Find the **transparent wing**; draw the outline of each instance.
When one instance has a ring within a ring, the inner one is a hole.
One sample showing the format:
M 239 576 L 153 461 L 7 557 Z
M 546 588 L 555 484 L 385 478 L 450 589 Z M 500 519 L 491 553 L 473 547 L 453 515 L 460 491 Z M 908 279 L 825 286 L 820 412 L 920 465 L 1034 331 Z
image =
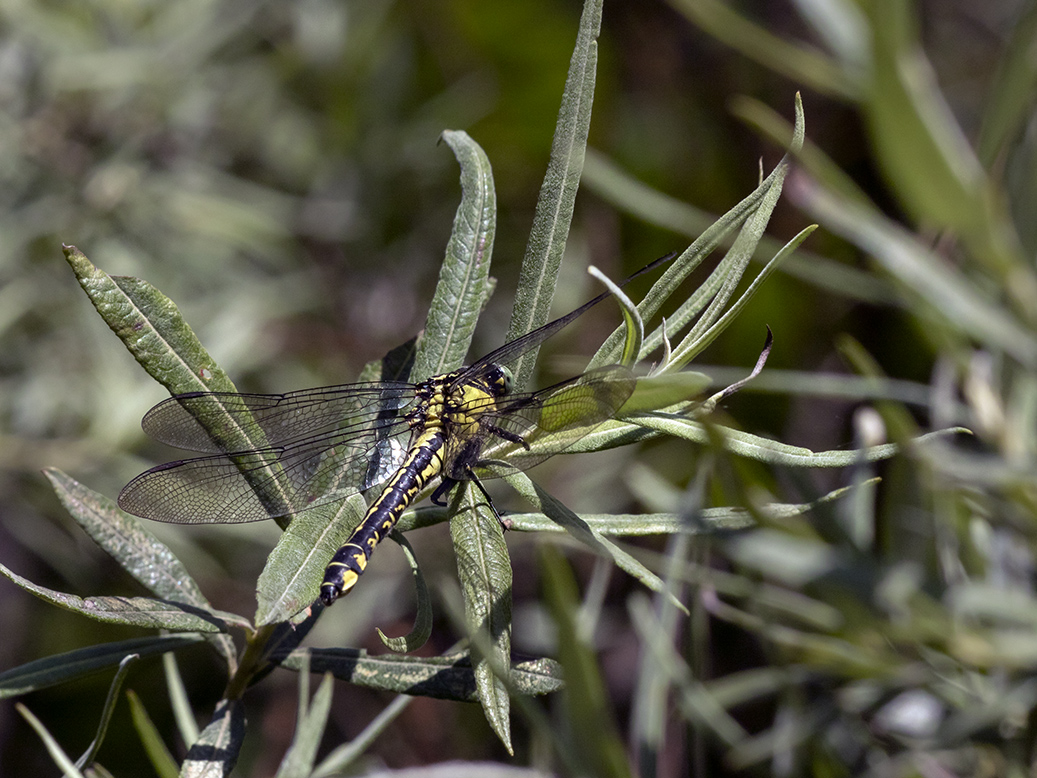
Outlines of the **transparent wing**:
M 451 478 L 464 481 L 473 473 L 480 478 L 494 477 L 493 473 L 478 466 L 480 461 L 503 460 L 517 469 L 525 470 L 566 449 L 606 420 L 613 418 L 633 392 L 637 380 L 627 368 L 616 365 L 596 369 L 535 393 L 510 395 L 497 400 L 493 409 L 488 409 L 478 415 L 478 434 L 480 438 L 477 457 L 472 462 L 471 447 L 460 440 L 448 449 L 446 470 Z
M 400 382 L 368 382 L 310 389 L 282 394 L 255 394 L 222 392 L 181 394 L 155 405 L 143 418 L 142 427 L 150 437 L 178 448 L 205 453 L 227 453 L 247 449 L 296 443 L 353 428 L 366 428 L 377 416 L 391 421 L 415 400 L 414 385 Z M 263 445 L 246 445 L 258 438 Z
M 254 435 L 257 429 L 267 440 L 281 443 L 255 449 L 228 452 L 160 465 L 134 478 L 121 492 L 118 504 L 126 511 L 145 518 L 172 523 L 242 523 L 278 517 L 337 500 L 386 480 L 403 462 L 413 431 L 405 411 L 414 400 L 413 386 L 370 384 L 361 392 L 345 392 L 346 387 L 335 387 L 327 407 L 318 400 L 327 388 L 283 395 L 198 394 L 172 398 L 149 412 L 150 422 L 145 428 L 161 440 L 208 451 L 222 445 L 206 432 L 197 418 L 220 423 L 230 418 Z

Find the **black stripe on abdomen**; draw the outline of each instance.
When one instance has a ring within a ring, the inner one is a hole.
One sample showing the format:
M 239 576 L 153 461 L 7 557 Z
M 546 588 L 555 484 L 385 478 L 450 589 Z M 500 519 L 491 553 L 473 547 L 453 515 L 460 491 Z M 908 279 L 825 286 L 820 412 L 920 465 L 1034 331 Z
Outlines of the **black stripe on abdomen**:
M 417 442 L 401 466 L 387 483 L 378 497 L 370 506 L 364 518 L 345 543 L 334 555 L 328 564 L 321 587 L 320 596 L 325 605 L 330 605 L 339 597 L 349 592 L 363 572 L 376 545 L 389 534 L 416 494 L 443 470 L 441 451 L 444 442 L 442 430 L 436 430 Z

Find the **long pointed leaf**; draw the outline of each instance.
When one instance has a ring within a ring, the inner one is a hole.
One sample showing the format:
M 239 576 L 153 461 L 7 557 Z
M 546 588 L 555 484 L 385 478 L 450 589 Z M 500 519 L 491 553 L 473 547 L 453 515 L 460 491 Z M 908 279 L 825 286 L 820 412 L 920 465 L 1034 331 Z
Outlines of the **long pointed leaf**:
M 168 652 L 163 655 L 163 666 L 170 702 L 181 738 L 186 743 L 193 743 L 198 737 L 199 733 L 190 701 L 176 662 L 175 654 Z
M 81 768 L 91 766 L 107 732 L 109 724 L 123 684 L 132 665 L 141 658 L 138 654 L 130 654 L 123 657 L 109 687 L 108 693 L 99 720 L 97 732 L 87 749 L 76 762 L 77 767 Z
M 596 79 L 597 40 L 600 30 L 602 0 L 585 0 L 577 37 L 564 89 L 548 167 L 539 195 L 533 224 L 522 265 L 516 297 L 506 342 L 513 340 L 545 323 L 548 319 L 559 267 L 569 232 L 586 146 Z M 540 349 L 534 348 L 520 357 L 513 367 L 517 388 L 528 385 Z
M 394 652 L 405 653 L 417 650 L 427 642 L 432 633 L 433 621 L 433 614 L 430 594 L 411 545 L 402 532 L 394 531 L 392 535 L 393 540 L 401 546 L 411 570 L 415 585 L 417 615 L 412 629 L 409 633 L 398 638 L 387 637 L 380 629 L 376 631 L 385 646 Z
M 151 284 L 136 278 L 110 276 L 97 268 L 76 247 L 65 247 L 66 258 L 97 311 L 142 367 L 173 395 L 195 391 L 236 391 L 233 383 L 202 346 L 174 303 Z M 227 451 L 245 451 L 263 448 L 266 442 L 259 426 L 246 424 L 228 415 L 217 422 L 210 420 L 205 424 L 207 432 Z M 284 506 L 288 501 L 278 492 L 283 481 L 274 467 L 257 468 L 255 462 L 247 462 L 242 471 L 265 505 Z M 278 518 L 279 526 L 286 527 L 291 517 L 286 513 Z
M 236 763 L 245 734 L 244 706 L 240 700 L 225 700 L 220 701 L 209 724 L 202 732 L 198 740 L 191 746 L 181 769 L 181 778 L 228 778 Z
M 135 278 L 110 276 L 93 265 L 82 252 L 73 246 L 66 246 L 64 253 L 80 284 L 101 316 L 145 370 L 173 394 L 195 391 L 236 391 L 233 383 L 207 352 L 184 321 L 176 305 L 147 282 Z
M 300 710 L 292 743 L 281 763 L 275 778 L 306 778 L 311 775 L 320 743 L 328 718 L 332 697 L 334 677 L 329 673 L 325 673 L 323 680 L 307 709 Z
M 570 731 L 570 745 L 580 763 L 579 774 L 618 778 L 629 778 L 630 770 L 607 698 L 604 681 L 593 650 L 582 638 L 576 624 L 578 598 L 574 579 L 557 549 L 546 545 L 541 548 L 541 569 L 545 577 L 544 586 L 547 603 L 558 632 L 558 651 L 566 678 L 563 700 L 566 710 L 565 725 Z
M 412 702 L 413 698 L 400 694 L 366 726 L 361 733 L 350 741 L 334 749 L 313 771 L 311 778 L 329 778 L 349 773 L 347 768 L 363 754 L 366 750 Z
M 70 514 L 101 548 L 108 552 L 126 571 L 159 598 L 182 602 L 203 610 L 213 612 L 212 607 L 188 571 L 167 546 L 156 538 L 134 517 L 118 509 L 114 501 L 84 486 L 57 469 L 49 468 L 43 471 L 51 483 L 59 499 Z M 231 675 L 236 668 L 236 650 L 231 637 L 222 634 L 212 636 L 211 641 L 223 655 Z
M 466 356 L 478 319 L 490 292 L 489 272 L 496 226 L 496 197 L 490 162 L 481 147 L 465 133 L 460 131 L 445 131 L 442 138 L 453 151 L 461 167 L 462 200 L 457 210 L 435 293 L 417 349 L 413 371 L 414 378 L 421 379 L 453 370 L 462 364 Z
M 0 698 L 17 696 L 78 678 L 118 664 L 129 654 L 142 656 L 173 651 L 179 648 L 203 641 L 201 634 L 180 633 L 182 634 L 147 637 L 96 645 L 36 660 L 0 673 Z
M 26 707 L 18 702 L 15 707 L 42 739 L 51 757 L 62 770 L 65 777 L 72 778 L 83 778 L 83 774 L 78 770 L 73 762 L 37 717 Z
M 133 724 L 153 768 L 160 778 L 176 778 L 179 772 L 178 766 L 156 727 L 139 697 L 132 689 L 127 691 L 127 697 L 130 707 Z
M 357 649 L 332 648 L 326 649 L 298 648 L 276 660 L 280 666 L 296 670 L 302 669 L 303 654 L 308 654 L 312 672 L 331 672 L 338 678 L 363 687 L 412 695 L 471 702 L 477 701 L 475 673 L 468 654 L 433 657 L 400 656 L 395 654 L 371 655 Z M 551 659 L 535 659 L 510 664 L 509 679 L 518 693 L 529 695 L 539 695 L 557 691 L 562 685 L 560 667 Z
M 513 488 L 547 516 L 560 525 L 576 539 L 602 555 L 611 558 L 615 564 L 653 591 L 665 592 L 665 587 L 661 579 L 633 557 L 584 521 L 577 515 L 537 485 L 522 472 L 513 472 L 503 476 Z M 686 611 L 686 606 L 678 602 L 677 606 Z
M 481 632 L 493 650 L 493 657 L 478 656 L 474 667 L 479 698 L 489 723 L 510 753 L 512 749 L 510 737 L 510 700 L 506 686 L 493 672 L 493 665 L 505 668 L 509 667 L 511 648 L 511 601 L 512 573 L 507 548 L 499 521 L 475 487 L 469 484 L 461 490 L 459 509 L 451 520 L 451 531 L 464 600 L 466 622 L 469 633 Z
M 256 617 L 257 626 L 264 626 L 288 620 L 313 603 L 317 597 L 325 568 L 333 555 L 345 542 L 366 511 L 366 505 L 361 495 L 355 493 L 340 503 L 317 507 L 299 514 L 288 527 L 269 556 L 258 581 L 257 589 L 258 607 Z
M 151 628 L 168 629 L 174 631 L 220 632 L 228 629 L 227 623 L 211 613 L 184 604 L 137 597 L 119 597 L 111 596 L 84 598 L 56 591 L 36 584 L 14 573 L 0 564 L 0 573 L 19 586 L 47 602 L 102 622 Z

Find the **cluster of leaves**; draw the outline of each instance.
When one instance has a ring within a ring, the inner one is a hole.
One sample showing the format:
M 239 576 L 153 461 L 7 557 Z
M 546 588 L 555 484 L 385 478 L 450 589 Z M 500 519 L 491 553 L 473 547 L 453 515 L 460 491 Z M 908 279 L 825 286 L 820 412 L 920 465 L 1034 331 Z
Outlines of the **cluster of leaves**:
M 132 598 L 103 596 L 84 599 L 39 586 L 4 568 L 7 578 L 50 603 L 104 622 L 165 630 L 171 634 L 91 647 L 10 670 L 0 677 L 4 695 L 20 694 L 120 663 L 95 744 L 73 765 L 37 720 L 25 711 L 63 768 L 74 774 L 93 763 L 131 659 L 207 640 L 224 660 L 229 681 L 208 727 L 197 733 L 181 694 L 176 695 L 181 737 L 191 746 L 182 775 L 228 773 L 236 760 L 244 729 L 243 691 L 277 665 L 301 671 L 300 711 L 296 741 L 282 765 L 281 775 L 330 774 L 357 756 L 357 743 L 338 750 L 315 768 L 316 749 L 328 714 L 331 687 L 326 680 L 310 704 L 306 680 L 311 669 L 384 690 L 480 701 L 494 730 L 510 750 L 509 703 L 513 696 L 556 690 L 559 671 L 548 659 L 510 665 L 510 568 L 498 521 L 467 487 L 449 512 L 461 581 L 462 611 L 473 653 L 432 659 L 369 656 L 357 651 L 298 647 L 323 610 L 312 606 L 324 564 L 364 514 L 360 496 L 292 518 L 257 584 L 259 608 L 253 620 L 214 609 L 175 554 L 105 497 L 53 469 L 47 473 L 64 505 L 90 536 L 154 596 Z M 622 298 L 628 323 L 605 342 L 591 365 L 623 360 L 633 365 L 662 346 L 665 352 L 652 380 L 642 383 L 616 421 L 605 424 L 582 441 L 578 450 L 601 450 L 663 433 L 703 443 L 724 431 L 705 428 L 697 418 L 709 413 L 725 392 L 699 403 L 688 400 L 704 386 L 700 375 L 679 372 L 728 325 L 772 271 L 806 236 L 806 231 L 780 250 L 740 296 L 733 297 L 780 193 L 788 165 L 783 161 L 756 191 L 702 234 L 675 262 L 638 308 Z M 417 346 L 412 375 L 418 378 L 455 367 L 465 357 L 479 312 L 490 290 L 488 271 L 497 211 L 489 161 L 464 132 L 444 135 L 461 164 L 463 196 L 423 338 Z M 585 148 L 593 91 L 600 3 L 587 2 L 564 96 L 553 149 L 525 262 L 512 333 L 520 334 L 545 320 L 569 228 Z M 196 339 L 174 304 L 146 281 L 101 273 L 78 249 L 68 248 L 65 255 L 91 302 L 139 363 L 172 393 L 234 390 L 233 384 Z M 520 473 L 506 477 L 539 511 L 509 519 L 516 530 L 539 528 L 547 518 L 683 608 L 661 578 L 607 537 L 689 530 L 677 515 L 578 517 Z M 643 335 L 643 324 L 690 273 L 736 229 L 737 235 L 723 259 L 694 294 L 656 331 Z M 583 639 L 563 640 L 573 654 L 562 659 L 573 684 L 568 696 L 577 701 L 595 693 Z M 574 632 L 575 596 L 557 559 L 545 564 L 557 581 L 553 607 L 562 634 Z M 417 566 L 419 617 L 410 636 L 383 639 L 391 650 L 411 650 L 427 640 L 432 615 Z M 572 749 L 556 738 L 560 757 L 575 767 L 618 765 L 614 747 Z M 171 760 L 138 701 L 138 726 L 157 770 L 170 772 Z M 757 458 L 789 458 L 792 450 L 744 435 L 732 446 L 757 449 Z M 529 352 L 516 368 L 519 382 L 531 375 L 535 354 Z M 171 689 L 183 689 L 172 661 L 166 664 Z M 808 461 L 832 463 L 834 456 L 797 452 Z M 234 629 L 245 635 L 240 656 L 228 633 Z M 794 148 L 802 145 L 803 123 L 799 114 Z M 446 519 L 443 512 L 425 512 L 426 521 Z M 376 733 L 392 718 L 390 713 L 371 726 Z M 869 456 L 888 456 L 891 447 L 873 449 Z M 535 723 L 539 716 L 528 706 L 523 708 Z M 777 512 L 800 513 L 800 505 Z M 669 338 L 687 329 L 673 346 Z M 401 531 L 415 523 L 405 518 Z
M 674 547 L 675 580 L 706 588 L 703 612 L 758 636 L 768 661 L 710 681 L 709 666 L 678 658 L 661 632 L 679 640 L 681 619 L 663 602 L 654 616 L 632 609 L 655 659 L 645 662 L 643 699 L 655 704 L 655 716 L 636 717 L 645 775 L 666 747 L 659 721 L 666 689 L 675 690 L 681 710 L 704 736 L 723 743 L 729 769 L 770 768 L 777 774 L 846 775 L 1029 774 L 1037 760 L 1033 745 L 1037 706 L 1034 551 L 1037 505 L 1033 476 L 1037 455 L 1037 275 L 1032 220 L 1034 139 L 1030 124 L 1037 87 L 1032 51 L 1037 5 L 1026 2 L 1009 35 L 993 82 L 988 85 L 973 145 L 947 103 L 922 45 L 914 7 L 901 1 L 798 3 L 802 21 L 824 48 L 786 39 L 713 0 L 673 0 L 673 6 L 718 39 L 799 85 L 853 104 L 864 119 L 873 154 L 910 227 L 894 219 L 809 141 L 796 155 L 800 167 L 790 196 L 799 207 L 875 261 L 935 356 L 930 388 L 908 398 L 853 339 L 843 339 L 843 355 L 871 385 L 874 403 L 853 417 L 861 444 L 886 436 L 906 445 L 885 470 L 881 489 L 872 479 L 876 469 L 862 459 L 853 470 L 854 497 L 790 521 L 766 519 L 759 529 L 715 545 L 737 574 L 703 569 L 696 551 Z M 851 389 L 792 374 L 775 374 L 766 389 L 824 397 Z M 920 431 L 916 414 L 905 402 L 926 412 L 933 426 L 960 425 L 974 432 L 925 446 L 907 444 Z M 792 129 L 758 104 L 743 99 L 736 108 L 747 121 L 784 143 Z M 771 724 L 751 733 L 729 711 L 763 701 L 774 707 Z M 593 174 L 600 191 L 622 191 L 605 165 Z M 707 639 L 700 633 L 693 638 L 704 656 Z
M 858 450 L 814 453 L 706 422 L 718 399 L 672 407 L 646 396 L 572 449 L 589 452 L 662 434 L 713 447 L 687 494 L 636 467 L 632 483 L 656 513 L 576 516 L 521 474 L 507 477 L 537 512 L 508 516 L 517 531 L 566 532 L 648 586 L 627 603 L 642 653 L 630 721 L 635 763 L 648 776 L 677 748 L 668 725 L 675 719 L 694 728 L 699 754 L 721 752 L 730 771 L 770 766 L 775 773 L 912 775 L 936 770 L 1024 775 L 1033 763 L 1035 688 L 1033 561 L 1037 282 L 1031 260 L 1037 249 L 1031 222 L 1033 140 L 1025 129 L 1037 77 L 1029 52 L 1037 11 L 1029 2 L 1005 50 L 973 146 L 944 101 L 919 43 L 910 4 L 891 0 L 862 4 L 841 0 L 795 4 L 823 49 L 782 39 L 715 0 L 671 0 L 686 18 L 766 67 L 858 109 L 889 188 L 914 227 L 894 221 L 795 128 L 749 100 L 736 103 L 739 114 L 792 150 L 801 166 L 791 190 L 795 204 L 877 262 L 874 275 L 800 252 L 781 267 L 823 289 L 906 310 L 936 356 L 931 387 L 887 380 L 859 345 L 846 338 L 842 351 L 860 378 L 766 372 L 746 389 L 875 401 L 855 417 Z M 251 618 L 215 610 L 171 551 L 105 498 L 53 469 L 47 475 L 72 517 L 152 594 L 148 598 L 76 597 L 5 574 L 44 600 L 103 622 L 162 628 L 174 633 L 109 643 L 19 667 L 0 676 L 0 693 L 10 697 L 120 664 L 94 743 L 75 766 L 27 709 L 23 710 L 69 775 L 94 761 L 132 657 L 162 653 L 180 738 L 193 748 L 178 767 L 138 698 L 129 696 L 137 730 L 159 774 L 220 774 L 231 765 L 243 731 L 242 692 L 276 664 L 300 672 L 298 726 L 280 775 L 327 775 L 347 768 L 412 699 L 401 695 L 358 737 L 315 764 L 331 701 L 330 680 L 309 699 L 308 671 L 321 671 L 377 689 L 479 701 L 499 739 L 510 747 L 510 704 L 570 773 L 623 776 L 631 772 L 591 639 L 604 596 L 600 572 L 580 604 L 572 575 L 553 551 L 541 556 L 548 608 L 557 627 L 557 660 L 510 664 L 511 570 L 497 523 L 467 489 L 449 511 L 462 588 L 440 593 L 470 641 L 471 652 L 422 659 L 300 647 L 321 611 L 308 612 L 323 563 L 364 511 L 360 498 L 295 517 L 258 581 L 259 611 Z M 594 86 L 599 3 L 587 2 L 522 274 L 510 339 L 546 320 L 580 182 L 628 213 L 696 239 L 638 309 L 624 306 L 630 323 L 606 341 L 592 365 L 664 349 L 663 370 L 678 370 L 710 343 L 804 234 L 784 247 L 762 235 L 785 175 L 784 161 L 747 200 L 718 220 L 652 191 L 585 146 Z M 125 157 L 98 171 L 83 208 L 74 197 L 59 201 L 99 234 L 120 270 L 133 272 L 133 249 L 170 218 L 204 218 L 214 228 L 188 246 L 165 240 L 180 268 L 276 254 L 290 222 L 284 201 L 263 191 L 264 217 L 243 219 L 241 183 L 229 180 L 216 198 L 201 198 L 190 171 L 178 170 L 130 198 L 152 148 L 126 146 Z M 496 211 L 487 155 L 462 132 L 444 137 L 460 162 L 464 195 L 412 375 L 417 379 L 459 365 L 487 296 Z M 66 256 L 96 307 L 148 371 L 173 392 L 232 387 L 166 298 L 143 281 L 107 276 L 72 249 Z M 780 466 L 851 467 L 851 498 L 783 506 L 735 483 L 750 509 L 704 508 L 705 494 L 725 479 L 722 451 Z M 199 734 L 171 652 L 201 642 L 213 646 L 229 681 L 209 725 Z M 227 114 L 247 119 L 263 108 L 255 145 L 265 159 L 305 168 L 324 164 L 315 137 L 285 158 L 271 116 L 290 123 L 300 110 L 239 94 Z M 711 666 L 710 625 L 721 622 L 755 634 L 767 660 L 719 677 Z M 637 330 L 688 271 L 717 246 L 731 245 L 723 260 L 665 326 L 641 338 Z M 2 260 L 30 248 L 55 219 L 52 200 L 9 205 Z M 201 14 L 177 56 L 205 59 L 256 17 L 243 13 L 214 19 Z M 134 94 L 181 121 L 200 116 L 153 91 L 169 64 L 140 49 Z M 275 285 L 226 299 L 254 301 L 236 317 L 252 322 L 269 314 L 269 299 L 306 306 Z M 90 81 L 91 41 L 51 56 L 47 67 Z M 664 559 L 630 552 L 612 537 L 671 534 Z M 419 616 L 411 635 L 384 641 L 393 650 L 414 648 L 429 633 L 430 613 L 419 583 Z M 561 728 L 525 696 L 557 688 L 564 670 Z M 720 573 L 693 533 L 754 526 L 709 546 L 732 566 Z M 929 441 L 905 402 L 929 414 L 928 428 L 968 427 L 975 435 Z M 749 703 L 768 705 L 770 723 L 754 731 L 736 713 Z M 400 531 L 449 518 L 444 511 L 423 508 L 405 515 Z M 768 263 L 740 298 L 734 288 L 752 259 Z M 241 84 L 230 70 L 211 89 L 232 94 Z M 896 452 L 882 483 L 875 485 L 875 462 Z M 90 418 L 107 429 L 115 412 L 102 408 Z M 536 356 L 530 352 L 516 374 L 527 382 Z M 18 305 L 47 310 L 35 296 L 21 294 Z

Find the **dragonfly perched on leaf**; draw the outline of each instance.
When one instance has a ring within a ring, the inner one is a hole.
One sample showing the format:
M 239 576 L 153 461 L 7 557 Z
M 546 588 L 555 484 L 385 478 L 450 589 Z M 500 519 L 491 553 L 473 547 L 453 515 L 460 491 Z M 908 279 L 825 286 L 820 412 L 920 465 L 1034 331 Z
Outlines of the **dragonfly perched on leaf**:
M 437 477 L 442 481 L 431 497 L 437 503 L 459 481 L 472 481 L 485 493 L 479 479 L 497 475 L 486 467 L 493 461 L 522 471 L 565 449 L 616 414 L 634 391 L 636 379 L 627 367 L 616 365 L 598 368 L 533 393 L 514 392 L 508 365 L 611 295 L 607 291 L 572 312 L 502 346 L 471 365 L 415 384 L 395 381 L 364 382 L 275 394 L 195 392 L 173 396 L 152 408 L 142 419 L 143 430 L 154 439 L 203 456 L 162 464 L 135 477 L 121 492 L 117 501 L 122 509 L 141 517 L 169 523 L 242 523 L 287 516 L 384 484 L 355 530 L 328 563 L 319 594 L 327 606 L 353 588 L 379 541 L 389 534 L 418 493 Z M 261 447 L 241 449 L 232 430 L 245 430 L 249 440 L 262 440 Z M 668 254 L 635 273 L 627 282 L 673 257 Z

